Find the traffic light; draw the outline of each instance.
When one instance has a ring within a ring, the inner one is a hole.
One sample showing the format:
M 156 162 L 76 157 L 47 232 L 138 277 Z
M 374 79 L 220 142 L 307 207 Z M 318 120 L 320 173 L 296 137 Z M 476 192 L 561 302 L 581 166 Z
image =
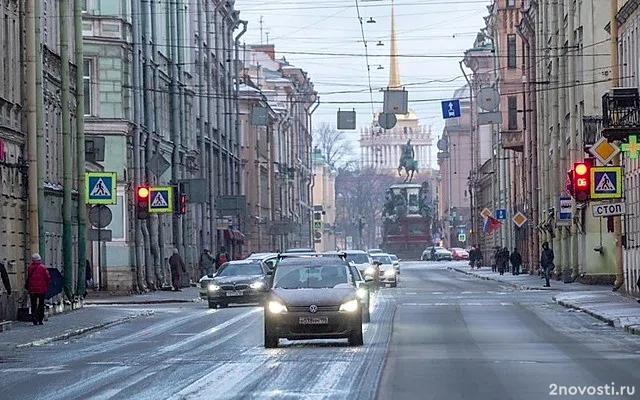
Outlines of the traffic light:
M 590 186 L 591 188 L 590 176 L 591 164 L 585 160 L 585 161 L 578 162 L 574 163 L 573 171 L 572 184 L 573 194 L 576 201 L 583 202 L 588 201 L 590 197 Z
M 150 191 L 148 187 L 144 186 L 137 188 L 136 193 L 136 197 L 137 197 L 136 201 L 137 219 L 147 219 L 149 216 L 149 207 Z
M 177 189 L 175 192 L 174 202 L 175 206 L 175 214 L 180 215 L 186 214 L 187 210 L 187 201 L 188 201 L 184 183 L 179 183 Z

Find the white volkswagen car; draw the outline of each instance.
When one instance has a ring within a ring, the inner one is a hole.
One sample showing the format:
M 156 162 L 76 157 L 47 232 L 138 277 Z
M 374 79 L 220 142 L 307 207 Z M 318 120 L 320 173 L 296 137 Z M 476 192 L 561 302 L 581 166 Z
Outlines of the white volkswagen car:
M 393 287 L 396 287 L 399 279 L 397 272 L 393 264 L 391 257 L 386 253 L 378 253 L 370 255 L 373 261 L 379 263 L 379 283 L 382 285 L 389 284 Z

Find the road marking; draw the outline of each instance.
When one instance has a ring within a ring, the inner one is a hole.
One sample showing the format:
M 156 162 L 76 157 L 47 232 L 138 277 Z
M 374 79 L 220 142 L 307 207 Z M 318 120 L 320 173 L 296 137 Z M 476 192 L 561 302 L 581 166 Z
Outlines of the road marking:
M 421 303 L 408 302 L 404 303 L 401 303 L 401 306 L 414 306 L 435 307 L 458 306 L 488 306 L 486 307 L 495 306 L 511 306 L 514 304 L 512 303 L 503 302 L 499 303 L 492 303 L 470 302 L 451 302 L 447 303 L 443 302 Z

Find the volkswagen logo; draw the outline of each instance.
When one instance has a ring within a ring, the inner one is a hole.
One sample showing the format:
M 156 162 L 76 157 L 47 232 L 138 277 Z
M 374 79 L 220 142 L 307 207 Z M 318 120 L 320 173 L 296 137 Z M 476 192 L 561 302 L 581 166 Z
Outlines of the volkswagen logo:
M 312 305 L 309 307 L 309 311 L 312 313 L 316 313 L 318 310 L 318 306 L 316 305 Z

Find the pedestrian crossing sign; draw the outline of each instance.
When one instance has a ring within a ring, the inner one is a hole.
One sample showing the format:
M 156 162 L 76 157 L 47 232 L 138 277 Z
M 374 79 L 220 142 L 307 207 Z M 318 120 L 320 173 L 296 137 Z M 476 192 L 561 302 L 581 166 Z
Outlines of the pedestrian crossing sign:
M 117 204 L 117 193 L 116 189 L 117 175 L 115 172 L 90 172 L 85 174 L 85 182 L 86 204 L 92 204 L 113 205 Z
M 591 168 L 591 186 L 590 195 L 591 199 L 616 199 L 622 197 L 622 167 L 618 166 L 600 166 Z
M 150 187 L 149 190 L 150 193 L 148 211 L 154 213 L 169 213 L 173 212 L 173 188 L 169 186 L 164 187 Z

